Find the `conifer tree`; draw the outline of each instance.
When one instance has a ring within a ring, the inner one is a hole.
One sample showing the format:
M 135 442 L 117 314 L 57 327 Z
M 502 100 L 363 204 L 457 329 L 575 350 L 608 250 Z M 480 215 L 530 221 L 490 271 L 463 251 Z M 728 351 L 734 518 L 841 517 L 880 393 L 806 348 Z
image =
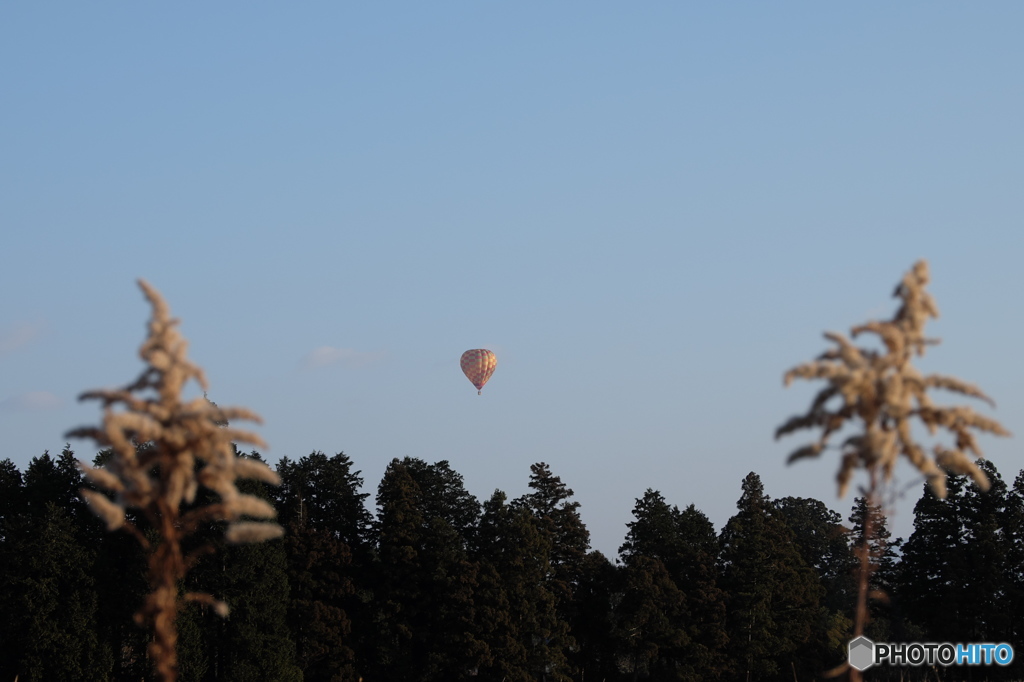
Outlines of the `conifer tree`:
M 4 513 L 3 528 L 4 563 L 0 570 L 0 613 L 5 621 L 0 630 L 4 637 L 0 657 L 0 672 L 12 671 L 23 679 L 108 679 L 113 663 L 112 652 L 97 634 L 99 597 L 92 571 L 96 555 L 94 540 L 99 534 L 99 523 L 87 513 L 76 495 L 82 477 L 76 467 L 73 453 L 66 447 L 59 458 L 52 458 L 48 452 L 31 460 L 22 478 L 13 466 L 3 468 L 3 482 L 11 496 Z
M 300 682 L 304 677 L 295 662 L 295 646 L 287 626 L 288 587 L 286 558 L 281 539 L 263 543 L 232 546 L 224 554 L 225 575 L 232 579 L 220 593 L 232 607 L 232 612 L 226 620 L 214 622 L 225 629 L 224 658 L 228 672 L 222 679 L 232 682 L 258 682 L 271 679 L 287 682 Z
M 211 607 L 195 605 L 186 612 L 194 622 L 195 631 L 191 642 L 183 642 L 182 659 L 195 658 L 201 662 L 182 660 L 183 675 L 189 668 L 206 672 L 202 679 L 219 682 L 255 682 L 271 679 L 287 682 L 300 682 L 303 674 L 296 663 L 296 648 L 287 623 L 290 594 L 285 547 L 281 540 L 239 545 L 224 541 L 222 523 L 211 522 L 192 539 L 189 546 L 208 547 L 186 579 L 186 585 L 205 585 L 231 608 L 227 618 L 220 618 Z M 245 480 L 237 483 L 239 493 L 266 500 L 271 496 L 266 485 L 259 481 Z M 262 463 L 260 454 L 253 452 L 240 458 Z M 200 505 L 208 502 L 205 492 L 196 501 Z
M 307 680 L 330 682 L 358 681 L 357 651 L 369 645 L 369 612 L 359 594 L 369 594 L 365 576 L 372 554 L 369 539 L 371 517 L 363 503 L 368 494 L 360 492 L 363 480 L 347 455 L 339 453 L 329 458 L 321 452 L 315 452 L 295 462 L 283 457 L 276 468 L 283 484 L 275 490 L 280 519 L 288 529 L 284 544 L 288 560 L 288 574 L 292 597 L 289 606 L 289 625 L 297 650 L 296 659 Z M 354 627 L 353 620 L 365 623 L 362 627 Z
M 492 654 L 497 661 L 492 665 L 509 670 L 509 681 L 542 679 L 548 682 L 566 682 L 570 680 L 567 653 L 572 642 L 568 624 L 559 616 L 556 597 L 549 586 L 551 538 L 541 530 L 533 513 L 523 505 L 506 505 L 504 493 L 497 491 L 484 507 L 478 538 L 478 556 L 493 566 L 500 578 L 510 610 L 509 620 L 514 628 L 514 637 L 522 648 L 516 647 Z M 498 660 L 499 652 L 504 658 Z
M 16 539 L 5 572 L 9 582 L 2 586 L 5 605 L 11 610 L 4 615 L 8 626 L 1 649 L 17 657 L 15 676 L 24 680 L 104 681 L 110 678 L 113 662 L 111 653 L 100 640 L 96 631 L 97 594 L 90 570 L 94 554 L 77 540 L 69 513 L 53 502 L 44 502 L 43 491 L 28 491 L 36 502 L 29 532 Z M 12 661 L 7 659 L 4 666 L 9 672 Z
M 440 519 L 460 538 L 468 542 L 479 520 L 481 509 L 479 501 L 465 489 L 463 477 L 451 468 L 449 462 L 441 461 L 431 464 L 417 458 L 406 457 L 401 461 L 420 489 L 422 510 L 425 520 Z
M 377 644 L 371 664 L 371 678 L 416 680 L 421 654 L 413 650 L 419 646 L 415 638 L 423 632 L 424 606 L 422 551 L 424 519 L 420 510 L 420 490 L 404 465 L 393 459 L 380 483 L 377 496 L 378 516 L 376 524 L 377 548 L 380 563 L 375 572 L 374 597 L 376 610 L 374 619 L 377 626 L 375 637 Z
M 823 671 L 833 669 L 847 660 L 847 645 L 853 629 L 853 608 L 856 602 L 857 591 L 856 576 L 857 560 L 849 544 L 849 533 L 841 524 L 841 516 L 817 499 L 786 497 L 773 502 L 775 512 L 791 531 L 798 549 L 806 564 L 814 570 L 825 592 L 818 613 L 818 624 L 810 641 L 802 647 L 799 653 L 803 669 L 810 675 L 817 675 Z
M 780 518 L 791 530 L 805 563 L 816 571 L 827 593 L 826 602 L 830 607 L 847 611 L 854 602 L 856 591 L 853 573 L 856 569 L 856 558 L 850 550 L 850 535 L 842 524 L 842 517 L 819 500 L 808 498 L 784 497 L 774 501 L 774 507 Z
M 804 562 L 790 530 L 775 514 L 758 476 L 751 472 L 742 483 L 743 493 L 737 505 L 739 511 L 727 523 L 721 535 L 723 586 L 728 595 L 728 619 L 729 651 L 739 676 L 752 680 L 777 679 L 790 674 L 790 669 L 796 667 L 798 650 L 810 640 L 819 621 L 819 608 L 822 589 L 812 569 Z
M 462 679 L 473 676 L 487 655 L 486 647 L 477 636 L 473 610 L 473 589 L 475 585 L 475 569 L 468 560 L 464 541 L 447 518 L 438 515 L 426 516 L 433 511 L 427 502 L 446 497 L 434 489 L 426 493 L 411 473 L 430 468 L 414 464 L 412 468 L 396 459 L 388 467 L 378 493 L 378 555 L 376 598 L 378 602 L 377 621 L 380 633 L 375 675 L 381 679 L 405 680 Z M 460 486 L 445 486 L 461 499 Z M 429 487 L 436 479 L 428 475 L 426 481 Z M 446 469 L 446 464 L 435 468 L 434 473 Z
M 406 457 L 401 461 L 420 490 L 420 509 L 425 524 L 423 537 L 422 564 L 425 574 L 425 591 L 429 595 L 426 660 L 422 673 L 425 679 L 460 679 L 473 675 L 487 655 L 487 647 L 479 637 L 478 624 L 474 616 L 474 601 L 477 584 L 477 568 L 469 559 L 469 540 L 479 520 L 481 504 L 465 489 L 462 476 L 453 470 L 447 460 L 428 464 L 420 459 Z
M 533 491 L 516 502 L 532 511 L 540 530 L 549 540 L 551 545 L 550 566 L 552 572 L 553 588 L 560 598 L 567 602 L 571 600 L 572 592 L 579 577 L 584 559 L 589 548 L 589 532 L 583 523 L 579 513 L 580 504 L 571 499 L 575 493 L 551 472 L 549 465 L 542 462 L 531 465 L 529 486 Z
M 10 459 L 6 458 L 0 462 L 0 548 L 2 548 L 2 542 L 10 536 L 17 519 L 24 510 L 23 491 L 23 478 L 21 472 Z
M 38 519 L 45 515 L 45 510 L 52 504 L 57 505 L 66 512 L 77 539 L 90 544 L 102 534 L 101 526 L 87 510 L 85 503 L 80 499 L 78 491 L 83 482 L 74 454 L 69 446 L 65 446 L 60 456 L 54 459 L 47 450 L 42 456 L 33 458 L 26 470 L 24 477 L 25 490 L 24 495 L 25 509 L 32 518 Z
M 423 554 L 423 565 L 426 572 L 425 590 L 429 596 L 427 611 L 429 615 L 424 634 L 426 654 L 421 680 L 458 680 L 475 678 L 480 666 L 489 656 L 488 648 L 480 636 L 479 623 L 475 616 L 478 567 L 468 559 L 464 538 L 438 517 L 434 517 L 429 523 Z
M 618 603 L 621 593 L 621 570 L 600 552 L 595 550 L 588 553 L 584 560 L 580 577 L 575 594 L 578 619 L 572 631 L 578 649 L 573 655 L 577 678 L 581 680 L 596 679 L 614 679 L 618 674 L 612 629 L 614 606 Z
M 138 680 L 148 678 L 151 666 L 147 653 L 148 637 L 146 631 L 135 622 L 134 615 L 141 607 L 148 591 L 146 554 L 136 539 L 125 533 L 104 533 L 96 540 L 97 554 L 92 571 L 99 595 L 98 622 L 98 634 L 109 650 L 116 653 L 114 657 L 114 678 L 121 680 Z M 143 532 L 149 532 L 146 520 L 134 510 L 128 509 L 125 516 Z M 102 467 L 112 454 L 108 449 L 97 454 L 93 462 L 94 467 Z M 85 487 L 95 488 L 91 481 L 84 481 Z
M 966 485 L 962 493 L 965 526 L 963 540 L 967 581 L 963 586 L 966 600 L 970 606 L 968 623 L 963 623 L 965 635 L 972 641 L 1005 641 L 1012 633 L 1010 616 L 1004 598 L 1010 588 L 1007 573 L 1010 549 L 1006 524 L 1007 516 L 1007 487 L 993 462 L 983 459 L 978 465 L 990 482 L 988 490 L 983 491 L 974 486 Z
M 957 502 L 965 481 L 961 476 L 949 476 L 947 482 L 945 498 L 939 498 L 927 484 L 921 497 L 915 505 L 913 531 L 903 547 L 900 565 L 899 596 L 910 620 L 922 629 L 921 636 L 929 638 L 941 638 L 934 641 L 956 641 L 959 629 L 957 625 L 966 607 L 958 587 L 965 579 L 964 554 L 956 550 L 964 529 L 960 506 Z
M 574 492 L 551 472 L 549 465 L 542 462 L 532 465 L 529 486 L 532 492 L 515 501 L 515 505 L 527 508 L 531 513 L 549 548 L 548 569 L 545 579 L 555 599 L 559 618 L 565 622 L 569 632 L 563 645 L 573 668 L 578 661 L 578 657 L 570 655 L 580 649 L 570 633 L 580 628 L 580 608 L 575 593 L 582 576 L 583 564 L 590 545 L 589 533 L 579 513 L 580 504 L 572 499 Z
M 296 661 L 308 681 L 353 682 L 359 679 L 356 664 L 356 647 L 350 606 L 356 599 L 352 568 L 352 556 L 348 546 L 325 530 L 308 526 L 290 525 L 284 540 L 291 597 L 288 606 L 288 619 L 291 636 L 296 646 Z
M 684 550 L 680 558 L 676 582 L 687 597 L 686 630 L 690 643 L 682 658 L 682 662 L 690 677 L 705 680 L 713 680 L 718 678 L 726 666 L 725 659 L 727 641 L 727 596 L 721 586 L 717 566 L 720 555 L 719 541 L 713 525 L 706 515 L 691 504 L 678 514 L 678 524 Z
M 946 499 L 939 499 L 926 491 L 915 507 L 914 531 L 904 546 L 900 570 L 900 593 L 912 618 L 929 636 L 943 638 L 936 641 L 1001 641 L 1011 636 L 1014 629 L 1003 596 L 1013 591 L 1007 564 L 1014 552 L 1004 525 L 1008 518 L 1007 489 L 994 465 L 988 461 L 981 461 L 980 466 L 990 483 L 989 489 L 983 492 L 969 485 L 967 477 L 950 475 Z
M 23 496 L 24 492 L 22 474 L 10 459 L 0 460 L 0 642 L 14 642 L 18 636 L 18 624 L 16 618 L 19 606 L 13 588 L 19 578 L 14 570 L 14 560 L 17 550 L 17 541 L 25 520 Z M 17 674 L 19 661 L 16 650 L 12 647 L 0 647 L 0 679 L 13 679 Z
M 528 670 L 528 650 L 520 636 L 524 620 L 521 613 L 524 605 L 512 603 L 512 599 L 523 559 L 509 543 L 513 536 L 512 510 L 506 503 L 506 494 L 497 489 L 482 506 L 482 513 L 472 550 L 472 555 L 478 567 L 478 583 L 475 599 L 479 635 L 488 648 L 488 655 L 482 662 L 478 671 L 481 682 L 526 682 L 531 679 Z
M 281 486 L 272 492 L 281 524 L 323 529 L 346 544 L 354 554 L 360 553 L 366 544 L 372 519 L 364 504 L 370 493 L 360 492 L 364 481 L 359 471 L 354 471 L 351 459 L 342 451 L 329 458 L 323 452 L 315 451 L 295 462 L 283 457 L 277 465 L 277 472 L 282 480 Z
M 682 540 L 679 530 L 679 511 L 677 507 L 670 507 L 660 492 L 648 488 L 642 498 L 637 499 L 633 511 L 634 520 L 626 524 L 628 531 L 623 544 L 619 550 L 620 557 L 627 562 L 633 557 L 645 556 L 655 558 L 675 567 L 683 551 Z
M 685 598 L 677 616 L 678 624 L 684 630 L 686 645 L 673 652 L 676 667 L 685 674 L 703 679 L 714 679 L 720 674 L 727 637 L 725 631 L 725 595 L 719 587 L 716 567 L 719 549 L 714 527 L 704 514 L 691 505 L 684 512 L 667 504 L 660 492 L 649 489 L 636 502 L 633 521 L 627 524 L 628 532 L 620 554 L 626 566 L 642 557 L 657 559 L 665 566 L 669 576 Z
M 880 506 L 869 504 L 866 497 L 856 497 L 849 519 L 852 526 L 849 538 L 851 552 L 862 546 L 868 547 L 869 565 L 868 591 L 875 596 L 869 603 L 869 621 L 865 629 L 865 634 L 876 641 L 893 641 L 897 632 L 902 633 L 900 623 L 893 623 L 891 608 L 896 593 L 898 558 L 897 551 L 903 541 L 892 541 L 886 517 Z M 868 526 L 872 528 L 871 536 L 866 533 Z
M 626 564 L 623 576 L 623 590 L 617 613 L 615 634 L 631 680 L 650 677 L 667 680 L 685 679 L 679 663 L 680 653 L 688 644 L 689 640 L 681 624 L 685 608 L 685 596 L 675 584 L 661 560 L 643 555 L 634 555 Z
M 1020 470 L 1006 496 L 1006 505 L 1002 526 L 1006 541 L 1006 563 L 1004 567 L 1004 573 L 1006 581 L 1006 590 L 1004 609 L 1008 616 L 1008 630 L 1007 641 L 1014 647 L 1015 651 L 1024 651 L 1024 470 Z

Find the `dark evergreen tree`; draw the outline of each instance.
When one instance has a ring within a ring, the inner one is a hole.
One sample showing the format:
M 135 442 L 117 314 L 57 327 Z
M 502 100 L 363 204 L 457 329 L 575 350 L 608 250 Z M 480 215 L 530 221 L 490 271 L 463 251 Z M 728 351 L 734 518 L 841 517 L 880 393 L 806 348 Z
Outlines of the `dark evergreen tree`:
M 476 576 L 474 595 L 474 628 L 478 638 L 484 646 L 484 652 L 479 661 L 476 671 L 477 679 L 481 682 L 524 682 L 530 678 L 527 672 L 526 649 L 518 639 L 518 626 L 512 620 L 513 609 L 509 602 L 502 577 L 490 561 L 474 561 Z
M 679 525 L 679 511 L 677 507 L 670 507 L 660 492 L 648 488 L 642 498 L 637 499 L 633 511 L 634 520 L 626 524 L 628 529 L 623 545 L 619 548 L 620 557 L 627 562 L 633 557 L 645 556 L 658 559 L 676 568 L 678 562 L 684 551 Z
M 863 634 L 876 641 L 894 641 L 903 636 L 902 625 L 894 616 L 892 609 L 896 596 L 897 583 L 898 549 L 903 542 L 891 540 L 886 517 L 881 507 L 868 505 L 866 498 L 859 497 L 855 499 L 849 520 L 853 528 L 849 536 L 851 554 L 863 547 L 869 519 L 872 530 L 868 543 L 869 568 L 868 595 L 869 620 Z
M 98 595 L 93 574 L 96 552 L 95 539 L 100 535 L 100 524 L 85 508 L 77 494 L 82 480 L 71 449 L 66 447 L 58 459 L 52 458 L 48 452 L 31 460 L 22 478 L 13 466 L 3 466 L 2 484 L 12 496 L 5 504 L 2 530 L 4 561 L 0 571 L 0 612 L 4 622 L 0 629 L 3 639 L 0 657 L 0 673 L 6 674 L 12 669 L 24 680 L 48 680 L 109 679 L 113 664 L 112 652 L 98 635 Z
M 791 530 L 805 563 L 816 571 L 826 592 L 824 602 L 831 610 L 849 612 L 855 604 L 856 597 L 854 573 L 856 569 L 856 559 L 851 551 L 849 533 L 843 525 L 840 514 L 830 509 L 821 501 L 809 498 L 784 497 L 774 501 L 774 507 L 780 518 Z
M 14 642 L 19 635 L 18 630 L 17 612 L 19 605 L 14 588 L 20 577 L 13 569 L 19 539 L 23 534 L 22 529 L 26 521 L 25 505 L 23 499 L 24 492 L 22 474 L 10 459 L 0 460 L 0 642 Z M 18 672 L 19 658 L 17 650 L 12 646 L 0 646 L 0 679 L 13 679 Z
M 910 630 L 931 641 L 960 641 L 960 621 L 970 609 L 964 602 L 960 586 L 964 584 L 966 576 L 965 555 L 959 549 L 964 530 L 964 520 L 959 499 L 966 480 L 959 476 L 949 476 L 947 480 L 947 494 L 945 500 L 936 497 L 930 487 L 925 483 L 922 496 L 914 506 L 914 530 L 903 547 L 899 573 L 898 597 L 909 619 L 917 627 Z
M 489 657 L 488 648 L 480 636 L 479 623 L 475 616 L 475 602 L 478 567 L 469 561 L 464 538 L 438 517 L 433 517 L 427 530 L 423 555 L 423 564 L 426 571 L 425 589 L 430 597 L 427 612 L 429 616 L 423 636 L 426 643 L 426 653 L 421 680 L 461 680 L 475 677 L 481 664 Z
M 490 566 L 499 577 L 508 607 L 507 623 L 510 636 L 490 637 L 491 662 L 480 671 L 487 680 L 501 680 L 506 674 L 509 682 L 543 679 L 549 682 L 569 682 L 569 663 L 566 656 L 570 640 L 568 624 L 559 616 L 556 598 L 549 585 L 551 542 L 550 537 L 540 529 L 533 513 L 523 505 L 506 505 L 504 492 L 496 491 L 485 505 L 478 532 L 476 553 L 485 570 Z
M 64 507 L 70 506 L 72 498 L 77 497 L 77 487 L 82 480 L 73 467 L 69 472 L 67 465 L 51 456 L 47 450 L 40 456 L 32 458 L 24 475 L 25 487 L 24 495 L 25 511 L 36 517 L 44 517 L 47 505 L 54 504 Z
M 478 673 L 481 682 L 525 682 L 531 679 L 528 668 L 528 648 L 519 635 L 529 617 L 524 618 L 523 605 L 512 601 L 515 595 L 524 592 L 517 589 L 517 581 L 525 570 L 524 556 L 508 543 L 523 540 L 515 535 L 513 515 L 524 516 L 520 511 L 514 512 L 506 503 L 506 495 L 497 489 L 484 504 L 478 530 L 474 537 L 473 556 L 478 567 L 478 586 L 475 601 L 477 608 L 478 628 L 481 638 L 488 647 L 488 655 L 481 663 Z
M 136 538 L 124 532 L 102 533 L 97 543 L 96 559 L 92 571 L 99 597 L 97 617 L 98 634 L 109 650 L 114 653 L 114 679 L 123 680 L 151 679 L 152 666 L 147 657 L 148 632 L 135 622 L 134 617 L 142 605 L 148 590 L 146 554 Z M 127 516 L 138 526 L 144 526 L 144 520 L 129 509 Z
M 1020 470 L 1007 494 L 1002 527 L 1006 543 L 1006 560 L 1003 568 L 1006 585 L 1003 608 L 1008 618 L 1007 626 L 1008 630 L 1006 641 L 1012 645 L 1015 651 L 1024 651 L 1024 470 Z
M 818 624 L 814 629 L 812 638 L 797 652 L 802 669 L 812 676 L 841 664 L 847 657 L 847 644 L 851 638 L 854 624 L 853 615 L 857 600 L 856 559 L 850 547 L 848 530 L 841 525 L 841 516 L 819 500 L 807 498 L 786 497 L 773 501 L 774 513 L 790 530 L 804 562 L 814 570 L 824 590 L 821 605 L 818 612 Z
M 684 596 L 683 606 L 677 609 L 676 624 L 685 632 L 685 645 L 672 651 L 674 666 L 684 676 L 712 679 L 719 677 L 724 660 L 726 610 L 724 593 L 718 586 L 717 570 L 718 542 L 713 526 L 706 516 L 692 505 L 682 512 L 675 506 L 670 507 L 659 492 L 648 489 L 643 497 L 637 500 L 634 510 L 635 520 L 627 525 L 629 529 L 620 553 L 627 567 L 642 557 L 656 559 L 664 565 L 670 578 Z
M 477 635 L 473 601 L 476 571 L 467 558 L 464 540 L 448 520 L 440 515 L 427 516 L 438 496 L 435 490 L 425 495 L 406 464 L 395 459 L 390 464 L 380 485 L 377 500 L 379 511 L 377 527 L 379 563 L 376 567 L 377 582 L 375 592 L 378 651 L 371 665 L 373 678 L 390 680 L 456 680 L 474 676 L 487 654 L 486 647 Z M 419 475 L 424 470 L 417 464 L 413 468 Z
M 23 479 L 21 472 L 9 458 L 0 461 L 0 552 L 3 552 L 3 542 L 11 536 L 25 510 Z
M 915 508 L 914 531 L 903 548 L 898 592 L 911 618 L 928 636 L 940 641 L 1002 641 L 1014 635 L 1013 617 L 1006 608 L 1005 597 L 1014 588 L 1007 563 L 1014 554 L 1013 544 L 1004 526 L 1013 510 L 1013 504 L 1008 504 L 1007 489 L 993 463 L 984 460 L 978 463 L 990 479 L 990 487 L 985 493 L 976 488 L 965 475 L 948 475 L 946 499 L 939 499 L 927 488 Z
M 70 517 L 64 509 L 52 502 L 40 507 L 42 496 L 36 493 L 33 522 L 28 533 L 16 539 L 5 572 L 4 596 L 6 629 L 2 649 L 17 656 L 15 675 L 25 682 L 110 680 L 113 662 L 111 653 L 97 637 L 97 593 L 90 572 L 94 555 L 77 540 Z M 11 660 L 6 659 L 3 672 L 8 673 Z
M 430 598 L 425 610 L 429 616 L 424 637 L 427 642 L 423 679 L 460 679 L 474 675 L 487 655 L 487 647 L 479 637 L 478 624 L 474 616 L 474 596 L 477 578 L 477 567 L 469 561 L 469 540 L 479 520 L 481 504 L 464 487 L 462 476 L 453 470 L 446 460 L 430 464 L 419 459 L 406 457 L 401 461 L 420 491 L 419 502 L 424 528 L 421 557 L 425 575 L 424 587 Z
M 720 586 L 718 567 L 720 548 L 718 539 L 713 525 L 706 515 L 691 504 L 678 515 L 679 534 L 683 542 L 683 550 L 674 573 L 678 585 L 686 596 L 687 604 L 685 627 L 690 642 L 681 659 L 684 670 L 691 679 L 713 680 L 719 678 L 727 666 L 725 661 L 727 641 L 727 595 Z
M 987 475 L 991 487 L 984 492 L 971 484 L 965 485 L 962 492 L 964 522 L 963 549 L 965 555 L 966 582 L 962 586 L 965 598 L 970 607 L 968 622 L 964 623 L 964 635 L 969 641 L 1000 642 L 1008 640 L 1012 635 L 1012 619 L 1006 607 L 1005 596 L 1012 587 L 1007 578 L 1007 565 L 1012 551 L 1004 525 L 1007 519 L 1008 490 L 995 465 L 989 460 L 979 460 L 978 465 Z M 1019 661 L 1017 669 L 1024 669 Z
M 549 539 L 551 546 L 550 565 L 553 591 L 564 601 L 571 601 L 573 591 L 581 573 L 583 562 L 589 548 L 589 532 L 583 523 L 579 513 L 580 504 L 571 499 L 575 493 L 550 471 L 550 466 L 542 462 L 532 465 L 529 487 L 534 491 L 516 501 L 516 505 L 522 505 L 529 509 L 537 520 L 539 530 Z
M 728 621 L 729 649 L 738 679 L 761 680 L 788 678 L 805 665 L 800 650 L 812 640 L 816 627 L 820 626 L 820 603 L 822 588 L 813 570 L 804 561 L 792 533 L 776 514 L 758 476 L 751 472 L 742 483 L 743 493 L 737 505 L 739 511 L 728 522 L 722 532 L 722 584 L 728 595 Z
M 613 633 L 613 615 L 615 607 L 621 598 L 621 579 L 620 570 L 600 552 L 595 550 L 588 553 L 584 560 L 575 595 L 578 619 L 572 631 L 577 647 L 575 657 L 576 680 L 608 680 L 617 677 L 618 671 Z
M 423 591 L 421 583 L 423 574 L 420 555 L 424 522 L 419 507 L 420 490 L 405 467 L 394 460 L 388 467 L 378 489 L 377 550 L 380 561 L 380 570 L 375 572 L 375 639 L 377 644 L 370 663 L 371 678 L 385 680 L 414 679 L 418 669 L 418 657 L 413 653 L 414 637 L 421 629 Z
M 287 625 L 288 594 L 287 567 L 284 548 L 280 539 L 268 542 L 228 547 L 224 557 L 225 576 L 231 578 L 218 593 L 231 607 L 231 613 L 224 622 L 223 651 L 219 654 L 225 665 L 225 674 L 221 679 L 232 682 L 257 682 L 270 679 L 286 682 L 303 680 L 302 673 L 295 663 L 295 649 Z
M 633 555 L 626 564 L 623 576 L 623 592 L 617 611 L 615 635 L 626 672 L 632 680 L 650 677 L 661 680 L 686 680 L 683 669 L 679 664 L 681 651 L 687 647 L 689 640 L 682 625 L 685 608 L 685 596 L 678 588 L 660 559 L 642 555 Z
M 580 605 L 577 600 L 575 594 L 582 575 L 583 565 L 589 546 L 589 532 L 586 528 L 579 513 L 580 504 L 572 499 L 574 492 L 557 476 L 553 475 L 548 465 L 542 462 L 532 465 L 529 486 L 532 492 L 517 500 L 514 505 L 527 507 L 550 548 L 546 579 L 548 587 L 555 596 L 558 615 L 566 624 L 570 633 L 581 627 Z M 581 662 L 578 655 L 579 647 L 570 634 L 564 643 L 571 669 L 577 668 Z
M 178 619 L 185 636 L 195 627 L 191 642 L 186 640 L 180 652 L 181 668 L 203 674 L 201 679 L 210 682 L 253 682 L 270 679 L 285 681 L 302 681 L 302 672 L 297 665 L 295 646 L 288 627 L 287 616 L 290 598 L 285 548 L 282 539 L 253 544 L 227 545 L 223 539 L 223 524 L 216 523 L 191 538 L 188 550 L 198 560 L 185 581 L 190 590 L 206 592 L 225 602 L 231 610 L 225 619 L 209 608 L 191 609 Z M 236 484 L 240 493 L 271 499 L 265 484 L 254 480 L 239 480 Z M 209 492 L 202 491 L 196 505 L 207 505 Z M 194 624 L 181 622 L 193 617 Z M 258 452 L 249 456 L 260 460 Z
M 87 515 L 88 525 L 95 525 L 92 533 L 87 533 L 87 537 L 96 536 L 87 542 L 96 549 L 95 561 L 91 570 L 98 594 L 97 627 L 98 635 L 106 648 L 113 653 L 113 678 L 119 680 L 133 680 L 152 679 L 152 665 L 147 656 L 148 632 L 136 623 L 134 617 L 142 605 L 148 590 L 146 553 L 136 539 L 126 532 L 106 532 L 98 521 Z M 125 515 L 141 532 L 148 532 L 146 519 L 130 507 Z M 110 450 L 103 450 L 93 458 L 93 467 L 104 467 L 112 455 Z M 88 479 L 83 479 L 81 487 L 97 489 Z
M 440 519 L 460 538 L 467 542 L 472 535 L 479 520 L 481 509 L 479 501 L 465 489 L 463 477 L 451 468 L 447 461 L 441 461 L 431 464 L 416 458 L 406 457 L 402 461 L 413 480 L 417 483 L 421 492 L 421 505 L 424 518 L 428 523 L 435 519 Z
M 364 504 L 370 494 L 361 492 L 363 481 L 359 471 L 354 471 L 351 459 L 341 451 L 330 458 L 320 451 L 316 451 L 294 463 L 286 457 L 281 459 L 276 469 L 282 480 L 281 486 L 271 491 L 282 525 L 295 525 L 325 530 L 346 544 L 354 554 L 359 554 L 367 544 L 372 518 Z
M 293 524 L 288 526 L 284 542 L 288 563 L 288 572 L 291 598 L 288 607 L 289 628 L 296 646 L 296 661 L 309 682 L 342 682 L 359 680 L 352 623 L 349 614 L 356 597 L 355 583 L 351 574 L 352 556 L 347 545 L 325 530 Z
M 279 517 L 287 530 L 284 543 L 288 560 L 288 572 L 292 598 L 289 605 L 289 625 L 297 651 L 297 661 L 308 681 L 339 682 L 359 679 L 357 652 L 368 646 L 369 614 L 365 603 L 370 598 L 365 576 L 373 556 L 368 536 L 372 519 L 364 504 L 367 493 L 360 492 L 363 480 L 346 454 L 339 453 L 330 458 L 318 451 L 295 462 L 283 458 L 277 468 L 283 484 L 275 491 Z M 353 620 L 359 621 L 363 627 L 353 627 Z

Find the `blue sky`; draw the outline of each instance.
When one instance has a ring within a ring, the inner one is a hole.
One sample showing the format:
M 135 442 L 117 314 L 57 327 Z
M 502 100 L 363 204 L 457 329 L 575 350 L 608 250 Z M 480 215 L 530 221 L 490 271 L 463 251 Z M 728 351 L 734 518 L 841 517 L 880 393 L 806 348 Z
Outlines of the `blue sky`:
M 977 406 L 1019 435 L 1024 429 L 1024 373 L 1021 360 L 1024 233 L 1023 6 L 1018 3 L 605 3 L 204 3 L 149 4 L 7 3 L 0 10 L 0 381 L 0 454 L 22 467 L 45 450 L 60 452 L 67 429 L 99 421 L 99 407 L 74 401 L 80 391 L 129 383 L 142 368 L 136 354 L 149 312 L 134 281 L 142 276 L 164 293 L 219 404 L 248 406 L 263 416 L 268 459 L 346 451 L 373 492 L 393 456 L 449 461 L 476 496 L 525 493 L 530 463 L 545 461 L 575 492 L 596 548 L 614 557 L 636 498 L 651 486 L 680 507 L 693 503 L 721 527 L 734 511 L 743 476 L 757 470 L 771 496 L 817 497 L 847 516 L 853 499 L 835 499 L 836 454 L 786 468 L 785 456 L 807 438 L 772 439 L 774 427 L 806 407 L 818 385 L 781 386 L 784 371 L 826 349 L 822 334 L 893 313 L 892 287 L 916 259 L 928 258 L 941 317 L 929 330 L 944 341 L 919 366 L 978 383 L 999 407 Z M 499 368 L 480 397 L 458 369 L 461 352 L 479 346 L 497 352 Z M 983 438 L 980 444 L 1008 479 L 1024 466 L 1018 440 Z M 920 482 L 906 465 L 897 474 L 910 493 L 896 508 L 895 532 L 907 535 Z M 76 441 L 75 452 L 92 457 L 91 443 Z

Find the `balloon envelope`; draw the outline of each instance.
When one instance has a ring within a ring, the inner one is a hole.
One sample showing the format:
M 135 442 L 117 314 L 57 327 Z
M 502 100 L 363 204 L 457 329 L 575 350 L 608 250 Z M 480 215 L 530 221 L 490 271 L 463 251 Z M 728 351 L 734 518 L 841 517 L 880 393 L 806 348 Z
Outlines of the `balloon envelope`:
M 472 349 L 463 353 L 461 359 L 461 367 L 466 376 L 478 390 L 478 394 L 490 378 L 496 368 L 497 360 L 493 352 L 486 349 Z

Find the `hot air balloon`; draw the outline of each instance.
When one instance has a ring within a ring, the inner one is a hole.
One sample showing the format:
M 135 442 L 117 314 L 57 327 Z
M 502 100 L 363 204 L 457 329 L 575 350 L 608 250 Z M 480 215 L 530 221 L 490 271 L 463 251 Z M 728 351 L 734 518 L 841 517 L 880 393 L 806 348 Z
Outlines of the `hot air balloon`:
M 478 390 L 478 395 L 493 373 L 497 364 L 496 356 L 492 351 L 485 349 L 472 349 L 463 353 L 461 357 L 461 367 L 466 376 Z

